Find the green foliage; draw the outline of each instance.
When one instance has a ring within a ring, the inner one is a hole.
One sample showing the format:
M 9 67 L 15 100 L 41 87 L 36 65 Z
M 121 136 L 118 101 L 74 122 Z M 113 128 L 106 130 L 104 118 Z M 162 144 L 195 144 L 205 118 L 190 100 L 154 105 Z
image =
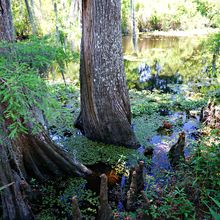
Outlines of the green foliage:
M 8 137 L 13 138 L 20 132 L 28 132 L 24 125 L 28 123 L 33 125 L 33 132 L 37 132 L 40 127 L 38 122 L 39 118 L 38 111 L 42 111 L 45 116 L 49 119 L 53 108 L 58 108 L 59 105 L 49 92 L 45 83 L 41 77 L 47 75 L 47 71 L 53 65 L 63 65 L 67 63 L 71 60 L 78 59 L 78 55 L 73 55 L 67 50 L 63 50 L 63 48 L 55 45 L 50 39 L 34 39 L 31 41 L 15 43 L 1 44 L 0 47 L 2 52 L 0 62 L 0 97 L 1 103 L 5 105 L 4 113 L 2 116 L 6 120 L 12 120 L 8 127 L 10 133 Z M 57 118 L 60 113 L 57 111 Z
M 151 115 L 155 113 L 155 112 L 159 112 L 159 110 L 164 109 L 172 111 L 184 111 L 188 112 L 189 110 L 196 109 L 200 108 L 205 105 L 207 101 L 205 98 L 201 97 L 201 94 L 197 93 L 196 99 L 191 98 L 187 98 L 186 99 L 187 95 L 183 93 L 175 96 L 173 99 L 173 95 L 168 93 L 160 94 L 160 92 L 156 90 L 152 92 L 146 91 L 139 92 L 131 89 L 130 93 L 132 108 L 132 113 L 133 117 L 145 115 Z
M 13 17 L 14 17 L 13 22 L 15 30 L 17 36 L 24 37 L 30 34 L 31 30 L 31 28 L 28 21 L 28 16 L 27 11 L 24 4 L 24 0 L 23 2 L 16 1 L 12 1 L 12 5 Z
M 159 202 L 156 206 L 153 202 L 150 208 L 150 214 L 152 215 L 153 219 L 161 218 L 162 217 L 165 219 L 173 219 L 177 220 L 181 218 L 182 219 L 195 219 L 195 209 L 192 202 L 189 200 L 188 195 L 184 192 L 184 188 L 180 189 L 177 187 L 173 189 L 173 190 L 169 192 L 170 191 L 162 192 L 164 193 L 160 203 Z M 157 197 L 153 196 L 152 199 L 158 199 Z
M 71 214 L 71 207 L 70 200 L 73 196 L 77 196 L 77 199 L 80 207 L 81 206 L 83 205 L 88 207 L 89 208 L 85 209 L 82 210 L 83 216 L 87 217 L 87 218 L 92 216 L 96 213 L 96 209 L 95 209 L 98 205 L 98 198 L 95 193 L 85 187 L 87 181 L 81 178 L 73 178 L 75 179 L 70 179 L 66 184 L 67 188 L 64 191 L 60 197 L 61 201 L 61 205 L 63 209 L 64 210 L 68 213 Z
M 198 184 L 201 184 L 201 189 L 202 187 L 204 191 L 202 192 L 205 197 L 208 195 L 209 196 L 215 197 L 217 192 L 213 191 L 218 189 L 220 185 L 219 176 L 218 164 L 220 163 L 220 157 L 219 144 L 220 138 L 219 131 L 217 130 L 212 130 L 209 136 L 203 138 L 199 145 L 196 156 L 192 162 L 194 164 L 196 175 L 196 180 Z
M 36 26 L 37 32 L 40 36 L 44 36 L 49 34 L 56 35 L 56 28 L 58 28 L 59 36 L 61 42 L 71 46 L 72 49 L 79 50 L 80 40 L 81 36 L 80 21 L 80 2 L 78 1 L 74 2 L 74 4 L 71 4 L 71 1 L 50 1 L 43 0 L 39 1 L 33 1 L 29 2 Z M 24 1 L 12 1 L 12 13 L 14 20 L 15 31 L 18 39 L 21 39 L 29 37 L 32 34 L 30 22 L 28 16 L 27 9 Z M 57 7 L 57 19 L 54 7 L 55 2 Z
M 207 1 L 196 0 L 195 2 L 197 3 L 197 7 L 198 11 L 202 14 L 200 15 L 207 16 L 209 9 L 209 2 Z
M 220 17 L 219 15 L 220 5 L 218 1 L 197 0 L 193 1 L 188 0 L 184 1 L 178 1 L 174 0 L 168 1 L 159 0 L 146 3 L 144 0 L 136 0 L 136 19 L 138 28 L 140 32 L 151 30 L 161 30 L 165 31 L 172 30 L 190 30 L 198 28 L 215 27 L 219 27 L 219 21 Z M 128 15 L 130 12 L 130 8 L 125 6 L 129 3 L 124 0 L 122 3 L 123 14 L 127 14 L 124 11 L 125 9 Z M 128 17 L 122 16 L 122 24 L 130 24 Z M 124 31 L 124 27 L 122 30 Z
M 95 164 L 99 162 L 101 162 L 112 165 L 116 164 L 117 162 L 121 157 L 122 156 L 126 156 L 130 155 L 135 151 L 124 147 L 115 146 L 111 145 L 106 145 L 102 143 L 99 143 L 88 140 L 86 137 L 80 136 L 76 136 L 78 137 L 72 138 L 68 141 L 67 146 L 69 146 L 69 150 L 75 152 L 76 158 L 78 160 L 84 164 L 88 165 Z
M 39 220 L 45 220 L 54 219 L 58 217 L 64 219 L 68 219 L 68 216 L 72 216 L 72 210 L 71 201 L 72 197 L 76 196 L 82 213 L 84 217 L 89 218 L 94 217 L 96 212 L 96 208 L 98 205 L 98 198 L 96 194 L 90 190 L 86 188 L 86 181 L 82 178 L 71 178 L 66 181 L 62 181 L 62 185 L 63 190 L 59 190 L 56 185 L 52 184 L 48 184 L 45 188 L 43 185 L 40 189 L 42 196 L 42 208 L 44 211 L 36 218 Z
M 219 27 L 219 23 L 218 22 L 220 18 L 219 13 L 220 7 L 220 3 L 217 1 L 199 0 L 194 0 L 194 1 L 197 5 L 197 9 L 201 14 L 203 16 L 207 17 L 209 20 L 209 25 L 213 27 Z
M 23 42 L 14 43 L 0 44 L 0 47 L 2 51 L 2 59 L 5 59 L 5 65 L 7 65 L 7 62 L 11 62 L 24 63 L 31 68 L 39 73 L 39 74 L 44 76 L 50 67 L 55 63 L 61 66 L 69 62 L 78 60 L 76 53 L 71 53 L 68 49 L 64 49 L 63 47 L 58 45 L 53 39 L 49 37 L 42 38 L 44 39 L 33 38 L 30 40 Z
M 220 74 L 219 70 L 220 66 L 220 33 L 215 33 L 217 34 L 210 35 L 206 41 L 203 41 L 202 47 L 203 47 L 204 60 L 205 58 L 206 60 L 206 64 L 208 64 L 208 75 L 211 79 L 214 82 L 209 86 L 203 86 L 201 90 L 202 92 L 206 94 L 210 97 L 215 97 L 219 102 L 220 98 Z
M 130 28 L 131 24 L 129 23 L 130 21 L 129 17 L 131 16 L 130 13 L 130 0 L 122 0 L 122 4 L 121 8 L 122 14 L 122 22 L 121 20 L 122 24 L 121 22 L 122 33 L 127 34 L 130 32 Z
M 40 77 L 36 73 L 33 69 L 31 69 L 24 64 L 11 63 L 10 67 L 5 67 L 0 64 L 0 99 L 2 104 L 5 105 L 4 114 L 0 116 L 6 120 L 13 121 L 9 124 L 8 128 L 10 132 L 9 137 L 14 138 L 18 133 L 23 132 L 27 132 L 24 124 L 30 122 L 35 124 L 37 119 L 36 112 L 30 109 L 36 108 L 42 110 L 46 110 L 48 106 L 47 99 L 42 99 L 47 92 L 46 86 Z M 38 123 L 36 123 L 36 130 Z
M 200 215 L 205 219 L 211 219 L 211 215 L 215 219 L 219 219 L 219 191 L 220 187 L 218 166 L 220 162 L 219 147 L 220 139 L 219 130 L 211 130 L 210 134 L 200 139 L 199 143 L 195 146 L 194 156 L 189 159 L 189 161 L 184 164 L 174 173 L 168 173 L 166 177 L 169 179 L 169 184 L 165 185 L 160 192 L 152 190 L 146 192 L 146 195 L 150 201 L 148 213 L 155 219 L 161 218 L 166 219 L 198 219 Z M 148 181 L 152 182 L 152 176 Z
M 211 130 L 208 136 L 205 136 L 199 140 L 201 141 L 195 146 L 194 156 L 190 158 L 189 163 L 183 166 L 177 171 L 175 176 L 176 180 L 176 187 L 184 191 L 189 201 L 183 202 L 186 204 L 190 202 L 195 207 L 196 215 L 191 219 L 198 219 L 198 214 L 201 210 L 204 219 L 210 219 L 211 215 L 215 215 L 218 211 L 218 206 L 215 202 L 220 200 L 219 193 L 220 186 L 219 177 L 219 172 L 218 165 L 220 162 L 219 148 L 219 144 L 220 138 L 218 130 Z M 177 212 L 175 209 L 175 213 Z
M 219 214 L 210 207 L 208 205 L 211 214 L 214 219 L 215 220 L 219 220 L 220 218 L 220 214 Z M 211 196 L 211 198 L 218 208 L 219 210 L 220 208 L 220 202 L 219 202 L 213 198 Z
M 155 14 L 153 14 L 150 18 L 149 23 L 150 27 L 152 28 L 150 29 L 157 30 L 161 30 L 162 26 L 161 22 L 162 20 L 159 15 Z
M 205 41 L 203 46 L 207 49 L 209 50 L 214 54 L 219 55 L 220 51 L 220 33 L 215 33 L 217 34 L 214 34 L 210 36 L 209 37 L 206 41 Z
M 48 118 L 48 126 L 51 127 L 55 126 L 56 128 L 56 135 L 62 136 L 64 130 L 68 130 L 69 132 L 74 133 L 76 132 L 74 126 L 73 128 L 73 124 L 74 118 L 78 115 L 80 110 L 79 105 L 79 92 L 77 88 L 73 85 L 69 85 L 65 86 L 64 84 L 51 84 L 49 85 L 48 86 L 49 94 L 57 101 L 56 104 L 57 104 L 53 110 L 53 114 Z

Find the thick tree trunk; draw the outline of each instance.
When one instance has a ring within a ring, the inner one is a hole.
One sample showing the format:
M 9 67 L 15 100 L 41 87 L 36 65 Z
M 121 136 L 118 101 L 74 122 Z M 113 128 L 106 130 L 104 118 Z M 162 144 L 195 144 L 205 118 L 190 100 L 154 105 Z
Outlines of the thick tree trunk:
M 14 182 L 16 183 L 8 187 L 1 191 L 1 196 L 3 212 L 3 219 L 8 220 L 14 220 L 19 219 L 17 220 L 25 219 L 29 220 L 34 219 L 33 213 L 32 212 L 28 204 L 28 202 L 24 195 L 24 193 L 22 187 L 22 181 L 24 181 L 22 177 L 19 173 L 20 173 L 20 170 L 17 170 L 17 166 L 13 163 L 14 161 L 15 154 L 11 154 L 11 150 L 12 146 L 2 145 L 1 143 L 0 148 L 1 153 L 0 156 L 0 185 L 4 185 L 9 183 L 10 182 Z
M 52 178 L 60 177 L 66 175 L 76 175 L 83 176 L 91 173 L 85 166 L 84 166 L 71 158 L 56 145 L 51 141 L 48 135 L 45 131 L 34 135 L 30 133 L 28 134 L 20 134 L 14 141 L 8 137 L 8 127 L 10 124 L 10 120 L 6 119 L 3 122 L 1 119 L 0 130 L 0 182 L 0 186 L 3 186 L 15 181 L 15 183 L 1 191 L 1 195 L 3 210 L 3 220 L 28 220 L 35 219 L 28 203 L 27 191 L 30 190 L 27 182 L 32 178 L 36 178 L 37 180 L 42 181 Z M 4 108 L 0 106 L 0 114 L 4 116 Z
M 11 5 L 10 0 L 0 0 L 0 40 L 9 41 L 13 41 L 14 39 L 14 31 L 12 19 L 11 9 Z
M 81 112 L 75 124 L 85 135 L 87 137 L 91 139 L 113 144 L 122 145 L 129 147 L 136 147 L 139 145 L 131 128 L 131 117 L 130 106 L 123 63 L 121 26 L 120 7 L 120 0 L 101 0 L 97 1 L 87 0 L 82 0 L 82 23 L 81 60 L 80 68 L 81 96 Z

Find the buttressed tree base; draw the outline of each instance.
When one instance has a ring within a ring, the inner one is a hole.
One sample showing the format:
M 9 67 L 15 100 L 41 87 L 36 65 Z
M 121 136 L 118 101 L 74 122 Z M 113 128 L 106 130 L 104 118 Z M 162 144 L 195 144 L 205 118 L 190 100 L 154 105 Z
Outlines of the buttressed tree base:
M 120 12 L 121 2 L 117 0 L 101 0 L 97 1 L 83 0 L 82 7 L 82 30 L 81 53 L 80 67 L 81 99 L 81 112 L 75 124 L 75 126 L 81 130 L 83 134 L 90 139 L 110 144 L 122 145 L 127 147 L 136 148 L 139 146 L 131 126 L 131 114 L 130 105 L 123 62 L 122 47 L 121 20 L 121 14 Z

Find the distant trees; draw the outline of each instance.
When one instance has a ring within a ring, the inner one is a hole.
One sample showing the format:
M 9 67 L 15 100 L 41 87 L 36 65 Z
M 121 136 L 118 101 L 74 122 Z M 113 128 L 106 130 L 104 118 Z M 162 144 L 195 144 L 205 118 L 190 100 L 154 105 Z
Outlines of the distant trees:
M 28 14 L 29 21 L 31 25 L 32 33 L 34 35 L 38 34 L 37 33 L 37 29 L 34 15 L 34 2 L 35 1 L 31 0 L 31 5 L 30 7 L 29 0 L 24 0 L 25 2 L 25 4 Z
M 135 148 L 139 146 L 131 126 L 131 116 L 130 105 L 123 63 L 122 46 L 121 21 L 121 15 L 120 11 L 121 7 L 121 1 L 117 0 L 105 0 L 93 1 L 83 0 L 82 9 L 82 34 L 81 49 L 80 72 L 80 80 L 81 84 L 80 88 L 81 94 L 81 112 L 75 124 L 75 126 L 81 130 L 88 138 L 95 140 L 113 144 L 122 145 Z
M 10 0 L 0 0 L 0 40 L 11 41 L 15 40 L 14 39 L 14 30 L 12 21 L 11 6 Z
M 133 48 L 136 52 L 137 46 L 137 41 L 136 28 L 136 24 L 135 9 L 135 0 L 130 0 L 130 6 L 131 10 L 130 11 L 131 15 L 132 31 L 132 36 L 133 44 Z

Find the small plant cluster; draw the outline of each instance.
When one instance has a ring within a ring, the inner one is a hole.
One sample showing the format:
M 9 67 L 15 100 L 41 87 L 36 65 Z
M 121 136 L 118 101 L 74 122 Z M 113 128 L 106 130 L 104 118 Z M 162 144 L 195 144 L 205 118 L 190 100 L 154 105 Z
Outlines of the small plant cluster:
M 162 110 L 163 111 L 167 112 L 167 114 L 172 111 L 184 111 L 188 112 L 193 109 L 197 109 L 200 108 L 206 104 L 207 100 L 206 98 L 202 96 L 198 92 L 198 95 L 197 100 L 191 99 L 190 96 L 187 100 L 185 94 L 180 94 L 176 95 L 174 100 L 172 93 L 168 93 L 160 94 L 160 91 L 156 90 L 152 92 L 146 91 L 139 92 L 134 90 L 130 90 L 130 94 L 132 107 L 132 114 L 134 118 L 138 116 L 147 115 L 151 115 L 155 113 L 156 112 L 163 114 Z
M 36 219 L 42 220 L 53 219 L 57 218 L 58 219 L 66 219 L 72 217 L 72 205 L 71 203 L 72 197 L 77 196 L 78 201 L 83 215 L 88 219 L 94 216 L 96 212 L 96 208 L 98 205 L 98 199 L 97 194 L 86 188 L 86 180 L 79 178 L 70 178 L 67 180 L 59 180 L 59 186 L 54 184 L 53 182 L 49 183 L 46 185 L 39 188 L 41 195 L 42 204 L 41 205 L 41 212 Z

